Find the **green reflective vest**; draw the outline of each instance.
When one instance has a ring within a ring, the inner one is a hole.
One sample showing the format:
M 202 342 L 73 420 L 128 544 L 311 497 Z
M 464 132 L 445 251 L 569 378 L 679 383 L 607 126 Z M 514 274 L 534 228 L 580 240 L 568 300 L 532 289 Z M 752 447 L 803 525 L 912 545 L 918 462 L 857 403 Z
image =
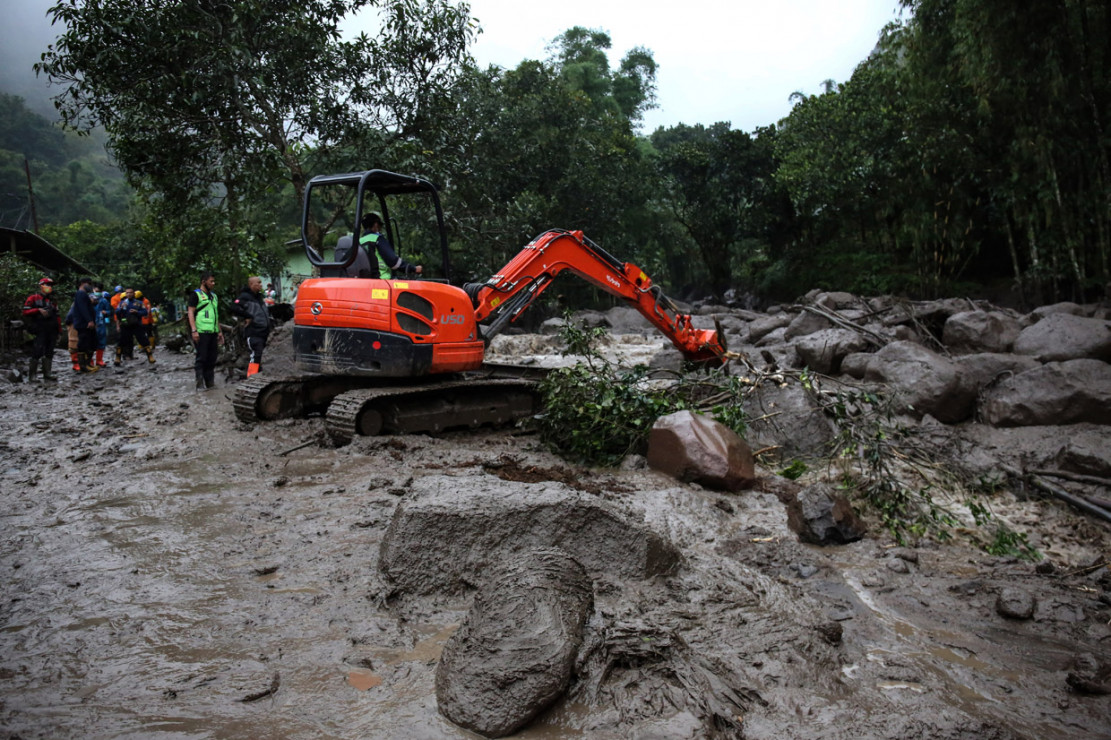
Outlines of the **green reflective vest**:
M 383 259 L 375 246 L 380 236 L 378 233 L 369 233 L 361 236 L 360 241 L 360 245 L 367 250 L 369 258 L 376 259 L 379 269 L 379 278 L 388 280 L 392 278 L 392 272 Z
M 198 333 L 217 333 L 217 308 L 218 300 L 216 294 L 210 294 L 201 289 L 195 289 L 198 301 L 195 314 L 195 325 Z

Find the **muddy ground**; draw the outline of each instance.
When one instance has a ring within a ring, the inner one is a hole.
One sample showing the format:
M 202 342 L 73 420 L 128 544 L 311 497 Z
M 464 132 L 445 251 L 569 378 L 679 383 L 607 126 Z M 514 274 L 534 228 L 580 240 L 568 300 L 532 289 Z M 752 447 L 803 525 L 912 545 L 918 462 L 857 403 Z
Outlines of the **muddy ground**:
M 233 416 L 228 379 L 207 394 L 193 391 L 192 357 L 157 349 L 155 366 L 140 361 L 79 378 L 62 365 L 60 383 L 43 387 L 0 382 L 0 574 L 0 735 L 12 738 L 474 738 L 438 715 L 433 681 L 437 656 L 470 605 L 467 592 L 431 597 L 393 597 L 377 568 L 380 542 L 399 501 L 433 491 L 468 490 L 489 493 L 572 488 L 606 502 L 673 541 L 684 557 L 679 572 L 643 583 L 600 578 L 591 629 L 609 648 L 605 671 L 582 664 L 588 680 L 517 736 L 524 738 L 904 738 L 1111 738 L 1111 696 L 1100 695 L 1099 666 L 1111 663 L 1111 572 L 1099 565 L 1111 551 L 1111 529 L 1055 502 L 1000 493 L 991 505 L 1048 556 L 1041 564 L 989 556 L 964 541 L 900 548 L 877 527 L 862 542 L 825 549 L 799 544 L 775 492 L 788 483 L 762 467 L 756 490 L 724 495 L 675 481 L 635 464 L 608 470 L 579 470 L 547 451 L 528 428 L 362 439 L 338 449 L 325 441 L 319 417 L 243 426 Z M 1004 588 L 1036 601 L 1032 620 L 1007 619 L 995 607 Z M 266 369 L 277 373 L 289 357 L 279 337 Z

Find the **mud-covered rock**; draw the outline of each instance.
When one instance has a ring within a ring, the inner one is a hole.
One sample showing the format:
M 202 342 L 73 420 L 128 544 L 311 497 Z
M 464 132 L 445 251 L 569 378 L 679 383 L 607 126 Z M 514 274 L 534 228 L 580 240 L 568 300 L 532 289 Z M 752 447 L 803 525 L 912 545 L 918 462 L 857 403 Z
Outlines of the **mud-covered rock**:
M 1070 431 L 1054 460 L 1054 465 L 1061 470 L 1111 479 L 1111 436 L 1101 429 L 1081 429 Z
M 980 408 L 980 415 L 986 423 L 1001 427 L 1051 425 L 1059 425 L 1089 422 L 1099 424 L 1111 424 L 1111 365 L 1094 359 L 1078 359 L 1065 362 L 1053 362 L 1003 380 L 985 392 Z
M 830 484 L 822 482 L 805 488 L 786 501 L 788 517 L 788 525 L 799 537 L 800 541 L 820 545 L 843 544 L 860 540 L 866 532 L 865 526 L 844 496 L 836 492 Z
M 503 737 L 522 727 L 564 693 L 572 677 L 576 655 L 582 642 L 583 626 L 593 607 L 592 585 L 583 567 L 560 549 L 538 549 L 524 552 L 494 570 L 493 574 L 479 589 L 463 623 L 445 645 L 435 675 L 436 697 L 440 713 L 456 724 L 490 738 Z
M 749 487 L 755 482 L 754 461 L 752 451 L 742 438 L 726 426 L 705 416 L 685 410 L 661 417 L 655 422 L 649 436 L 647 456 L 648 464 L 653 468 L 685 482 L 696 482 L 711 489 L 733 491 Z
M 840 367 L 840 372 L 851 377 L 859 379 L 864 378 L 869 364 L 872 358 L 872 353 L 866 352 L 854 352 L 845 356 L 842 360 Z
M 751 322 L 749 328 L 748 341 L 754 344 L 758 342 L 767 335 L 779 329 L 784 329 L 791 323 L 792 315 L 784 312 L 759 318 Z
M 977 393 L 984 388 L 1008 377 L 1040 367 L 1040 363 L 1032 357 L 1007 353 L 986 353 L 966 354 L 955 358 L 953 362 L 960 368 L 966 387 Z
M 756 449 L 774 448 L 781 459 L 818 456 L 824 454 L 837 433 L 835 425 L 825 413 L 812 394 L 800 385 L 790 384 L 782 387 L 765 383 L 743 401 L 743 405 L 747 421 L 746 440 Z
M 426 487 L 405 498 L 396 508 L 380 547 L 379 568 L 396 593 L 426 594 L 442 591 L 457 591 L 481 584 L 487 567 L 512 557 L 513 553 L 541 547 L 559 546 L 585 567 L 592 578 L 648 578 L 674 570 L 679 562 L 679 553 L 670 542 L 613 507 L 587 495 L 553 484 L 490 483 L 481 490 L 459 490 L 455 478 L 435 476 L 426 480 Z
M 977 310 L 957 313 L 950 316 L 946 321 L 943 328 L 943 342 L 948 349 L 955 354 L 995 353 L 1009 352 L 1022 329 L 1018 320 L 1000 311 L 985 311 Z
M 959 366 L 946 358 L 922 346 L 908 342 L 901 341 L 889 344 L 874 354 L 868 365 L 865 380 L 889 383 L 898 392 L 901 410 L 918 418 L 928 413 L 943 423 L 953 423 L 964 420 L 971 414 L 974 397 L 963 381 Z
M 789 340 L 799 337 L 803 337 L 818 331 L 831 329 L 833 325 L 829 320 L 824 317 L 809 311 L 803 311 L 796 315 L 786 328 L 784 335 L 784 340 Z
M 1043 362 L 1063 361 L 1075 359 L 1095 359 L 1111 361 L 1111 321 L 1089 318 L 1068 313 L 1053 313 L 1023 330 L 1014 343 L 1014 353 L 1033 356 Z
M 997 598 L 995 608 L 1000 615 L 1010 619 L 1021 620 L 1027 620 L 1033 617 L 1036 606 L 1036 599 L 1028 592 L 1018 588 L 1008 587 L 1001 590 Z
M 799 338 L 794 344 L 801 362 L 815 372 L 826 374 L 838 374 L 841 370 L 842 362 L 847 355 L 862 351 L 868 347 L 868 342 L 857 332 L 844 329 L 823 329 Z

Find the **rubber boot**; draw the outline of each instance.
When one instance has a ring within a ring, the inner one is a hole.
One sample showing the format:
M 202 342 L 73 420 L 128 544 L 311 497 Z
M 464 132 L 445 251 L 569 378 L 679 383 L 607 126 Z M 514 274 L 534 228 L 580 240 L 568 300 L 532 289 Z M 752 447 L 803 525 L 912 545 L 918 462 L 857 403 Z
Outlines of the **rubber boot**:
M 121 365 L 122 352 L 121 348 L 117 345 L 115 351 L 115 355 L 113 365 L 117 367 Z
M 37 374 L 39 363 L 39 358 L 33 357 L 30 360 L 28 375 L 28 382 L 33 383 L 37 382 L 36 376 Z
M 107 367 L 103 360 L 104 349 L 97 349 L 95 352 L 95 359 L 97 369 Z
M 82 368 L 80 360 L 79 353 L 75 352 L 70 353 L 72 368 L 74 372 L 81 372 Z
M 51 373 L 53 359 L 52 355 L 47 355 L 42 360 L 43 379 L 46 381 L 57 381 L 57 376 Z
M 149 363 L 155 363 L 156 361 L 153 355 L 153 348 L 147 345 L 144 349 L 147 355 Z
M 260 372 L 260 363 L 249 363 L 248 365 L 246 377 L 250 378 L 252 376 Z
M 78 353 L 80 362 L 80 372 L 85 373 L 95 373 L 98 369 L 92 362 L 89 353 Z
M 196 380 L 196 390 L 202 392 L 206 390 L 206 386 L 203 375 L 204 374 L 200 371 L 195 372 Z

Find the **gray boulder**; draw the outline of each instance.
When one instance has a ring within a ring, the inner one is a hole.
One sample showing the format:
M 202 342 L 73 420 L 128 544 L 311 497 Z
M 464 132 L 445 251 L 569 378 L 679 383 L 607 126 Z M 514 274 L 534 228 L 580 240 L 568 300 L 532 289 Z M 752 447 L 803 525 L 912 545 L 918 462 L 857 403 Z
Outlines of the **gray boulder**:
M 655 330 L 649 321 L 637 310 L 628 306 L 615 306 L 602 314 L 604 323 L 609 326 L 614 334 L 640 334 Z
M 961 369 L 966 385 L 974 392 L 978 393 L 981 389 L 1007 377 L 1040 367 L 1040 363 L 1034 358 L 1021 355 L 994 353 L 979 353 L 960 356 L 953 360 Z
M 1009 352 L 1022 329 L 1018 320 L 999 311 L 982 311 L 978 310 L 955 313 L 946 320 L 943 330 L 943 344 L 954 354 L 992 353 Z
M 843 544 L 860 540 L 866 532 L 866 528 L 845 497 L 834 489 L 829 483 L 821 482 L 803 489 L 786 502 L 789 526 L 803 542 L 822 545 Z
M 458 591 L 481 584 L 484 571 L 493 564 L 512 558 L 512 553 L 531 549 L 558 546 L 586 568 L 592 578 L 648 578 L 672 571 L 679 564 L 679 554 L 670 542 L 613 507 L 585 494 L 556 484 L 525 484 L 486 480 L 480 490 L 460 486 L 459 479 L 445 476 L 424 478 L 425 489 L 405 498 L 397 507 L 380 547 L 379 568 L 396 593 L 417 594 Z
M 1111 361 L 1111 321 L 1084 317 L 1066 313 L 1054 313 L 1023 330 L 1014 343 L 1014 353 L 1033 356 L 1043 362 L 1050 362 L 1086 358 Z
M 962 378 L 960 368 L 952 361 L 922 346 L 910 342 L 900 341 L 889 344 L 874 354 L 868 364 L 865 380 L 888 383 L 897 393 L 900 400 L 900 409 L 918 419 L 927 413 L 943 423 L 955 423 L 968 418 L 972 411 L 974 396 Z
M 1051 315 L 1064 313 L 1079 316 L 1085 316 L 1086 312 L 1083 307 L 1073 302 L 1061 302 L 1039 307 L 1034 309 L 1029 316 L 1024 319 L 1030 324 L 1035 323 Z
M 986 423 L 999 427 L 1059 425 L 1087 422 L 1098 424 L 1111 424 L 1111 365 L 1094 359 L 1079 359 L 1063 362 L 1052 362 L 1004 380 L 986 391 L 980 407 L 980 415 Z
M 834 326 L 829 320 L 822 316 L 806 311 L 802 311 L 795 317 L 787 327 L 784 334 L 784 339 L 789 340 L 811 334 L 818 331 L 830 329 Z
M 843 359 L 851 353 L 862 351 L 868 347 L 868 342 L 857 332 L 844 329 L 824 329 L 804 336 L 795 341 L 795 347 L 801 362 L 815 372 L 826 374 L 836 374 L 840 372 Z
M 869 352 L 855 352 L 847 355 L 843 358 L 840 368 L 840 372 L 851 377 L 858 379 L 863 379 L 873 355 Z
M 798 457 L 809 458 L 824 454 L 837 433 L 834 423 L 825 413 L 812 394 L 799 384 L 789 384 L 781 387 L 773 384 L 763 384 L 744 400 L 744 409 L 747 421 L 746 438 L 750 445 L 758 449 L 775 448 L 777 456 L 786 460 Z
M 726 426 L 708 417 L 685 410 L 661 417 L 656 421 L 649 435 L 647 458 L 649 466 L 684 482 L 695 482 L 715 490 L 737 491 L 749 487 L 755 482 L 754 461 L 751 449 L 743 439 Z
M 749 326 L 749 330 L 748 341 L 754 344 L 767 335 L 778 329 L 784 329 L 791 323 L 792 315 L 784 312 L 763 317 L 751 322 Z
M 583 627 L 593 607 L 592 585 L 583 567 L 560 549 L 541 549 L 526 552 L 495 570 L 494 575 L 481 586 L 462 625 L 445 644 L 434 676 L 439 712 L 455 724 L 487 737 L 504 737 L 522 727 L 566 692 L 572 676 L 576 655 L 583 641 Z

